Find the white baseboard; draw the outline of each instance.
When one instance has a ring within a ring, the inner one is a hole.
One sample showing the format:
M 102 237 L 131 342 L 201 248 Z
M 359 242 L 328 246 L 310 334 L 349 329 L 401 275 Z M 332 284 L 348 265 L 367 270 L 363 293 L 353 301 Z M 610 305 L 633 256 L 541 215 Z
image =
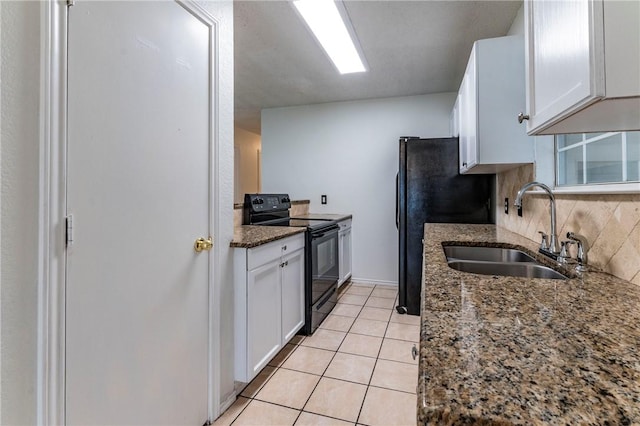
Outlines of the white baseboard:
M 235 402 L 237 398 L 235 390 L 231 392 L 223 402 L 221 402 L 219 414 L 220 416 Z
M 351 282 L 355 284 L 369 284 L 391 286 L 398 288 L 398 282 L 396 281 L 389 281 L 372 279 L 357 277 L 352 277 Z

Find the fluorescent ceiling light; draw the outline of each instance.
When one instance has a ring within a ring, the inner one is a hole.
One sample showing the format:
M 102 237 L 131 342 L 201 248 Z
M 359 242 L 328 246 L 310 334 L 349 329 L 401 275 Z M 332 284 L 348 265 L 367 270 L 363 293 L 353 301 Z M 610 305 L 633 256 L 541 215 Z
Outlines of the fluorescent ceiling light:
M 336 67 L 341 74 L 364 72 L 366 68 L 360 56 L 355 44 L 334 0 L 295 0 L 293 4 Z

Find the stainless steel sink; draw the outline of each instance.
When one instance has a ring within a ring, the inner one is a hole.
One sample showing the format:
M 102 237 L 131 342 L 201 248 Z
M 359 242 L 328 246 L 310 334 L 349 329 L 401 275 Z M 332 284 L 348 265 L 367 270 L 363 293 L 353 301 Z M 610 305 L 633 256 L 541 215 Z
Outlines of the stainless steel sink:
M 476 261 L 467 261 L 453 260 L 448 262 L 449 267 L 464 272 L 489 275 L 513 276 L 531 278 L 566 279 L 566 277 L 558 272 L 552 269 L 537 263 L 521 262 L 498 262 Z
M 465 246 L 448 245 L 443 246 L 449 267 L 464 272 L 488 275 L 513 276 L 531 278 L 566 279 L 564 275 L 538 262 L 531 256 L 522 251 L 515 249 L 481 246 Z
M 537 262 L 534 258 L 519 250 L 513 249 L 492 247 L 480 246 L 460 246 L 450 245 L 444 247 L 445 254 L 448 260 L 458 259 L 461 260 L 469 260 L 495 262 Z

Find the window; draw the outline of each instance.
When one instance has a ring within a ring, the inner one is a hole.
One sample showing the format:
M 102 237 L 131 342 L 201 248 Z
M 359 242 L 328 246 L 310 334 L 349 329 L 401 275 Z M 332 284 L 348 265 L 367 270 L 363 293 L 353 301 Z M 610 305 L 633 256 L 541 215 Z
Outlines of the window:
M 640 132 L 609 132 L 605 133 L 570 134 L 556 135 L 556 184 L 558 188 L 585 185 L 620 184 L 636 183 L 640 182 Z

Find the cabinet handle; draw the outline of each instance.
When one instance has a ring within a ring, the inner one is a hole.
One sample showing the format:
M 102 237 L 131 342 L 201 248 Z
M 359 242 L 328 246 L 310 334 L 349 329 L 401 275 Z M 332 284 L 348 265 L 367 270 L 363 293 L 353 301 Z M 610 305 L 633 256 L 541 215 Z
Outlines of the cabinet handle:
M 520 112 L 517 117 L 518 118 L 518 122 L 521 123 L 525 120 L 529 120 L 530 116 L 527 114 L 525 115 L 524 113 Z
M 285 245 L 281 248 L 286 251 L 287 250 L 287 246 Z
M 462 165 L 463 167 L 467 167 L 467 162 L 463 162 Z
M 415 345 L 414 345 L 411 350 L 412 354 L 412 358 L 415 360 L 418 355 L 418 351 Z

